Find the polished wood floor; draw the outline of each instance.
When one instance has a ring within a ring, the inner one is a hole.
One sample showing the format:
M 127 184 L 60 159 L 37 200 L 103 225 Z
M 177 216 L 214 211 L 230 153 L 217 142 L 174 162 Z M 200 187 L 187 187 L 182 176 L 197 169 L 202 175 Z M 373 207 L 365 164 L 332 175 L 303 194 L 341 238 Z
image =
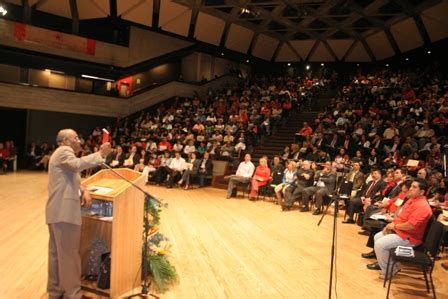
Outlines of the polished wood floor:
M 332 217 L 327 217 L 319 228 L 316 224 L 319 218 L 308 213 L 300 213 L 296 210 L 282 213 L 274 203 L 262 201 L 252 202 L 242 199 L 225 200 L 225 191 L 211 188 L 187 190 L 148 186 L 147 191 L 168 203 L 168 207 L 163 210 L 161 230 L 172 242 L 172 255 L 170 259 L 177 269 L 180 280 L 161 298 L 327 298 L 328 294 L 332 227 Z M 44 210 L 47 193 L 47 174 L 39 172 L 20 172 L 0 176 L 0 298 L 46 298 L 45 291 L 47 275 L 47 244 L 48 234 L 44 219 Z M 368 251 L 365 245 L 366 237 L 357 234 L 359 228 L 354 225 L 341 225 L 342 214 L 338 220 L 337 257 L 337 280 L 336 289 L 338 298 L 385 298 L 386 292 L 376 271 L 367 270 L 365 265 L 371 261 L 360 258 L 360 253 Z M 432 297 L 427 294 L 423 277 L 419 274 L 406 272 L 397 276 L 391 291 L 393 298 L 419 298 Z M 438 260 L 433 276 L 439 298 L 448 298 L 448 273 L 443 270 Z M 447 261 L 446 251 L 442 257 L 442 261 Z

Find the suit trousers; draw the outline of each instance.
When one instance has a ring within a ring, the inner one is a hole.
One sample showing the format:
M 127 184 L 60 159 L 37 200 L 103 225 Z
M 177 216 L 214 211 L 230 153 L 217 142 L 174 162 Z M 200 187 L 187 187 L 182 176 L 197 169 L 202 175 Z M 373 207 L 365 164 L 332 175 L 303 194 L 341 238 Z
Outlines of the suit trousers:
M 349 219 L 353 220 L 353 219 L 355 212 L 359 212 L 362 208 L 363 206 L 362 199 L 359 197 L 355 197 L 350 199 L 347 207 L 346 212 L 348 216 Z
M 80 246 L 81 226 L 67 223 L 54 223 L 49 225 L 49 237 L 48 276 L 47 292 L 50 298 L 81 298 L 81 269 Z
M 295 185 L 291 185 L 286 188 L 284 194 L 284 206 L 287 207 L 292 207 L 292 206 L 296 200 L 300 200 L 302 197 L 302 193 L 304 188 L 301 184 L 300 186 Z
M 308 206 L 310 197 L 315 194 L 315 205 L 317 209 L 321 209 L 323 202 L 323 197 L 331 194 L 327 188 L 323 187 L 311 186 L 312 187 L 307 187 L 303 189 L 302 196 L 302 206 Z

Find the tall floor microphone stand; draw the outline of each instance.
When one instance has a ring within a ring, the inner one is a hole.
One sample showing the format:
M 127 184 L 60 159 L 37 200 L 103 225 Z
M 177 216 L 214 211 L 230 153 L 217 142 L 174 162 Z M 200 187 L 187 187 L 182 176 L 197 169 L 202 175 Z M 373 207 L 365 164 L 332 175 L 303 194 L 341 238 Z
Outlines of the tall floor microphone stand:
M 150 281 L 149 282 L 148 267 L 147 263 L 148 261 L 148 246 L 149 228 L 148 217 L 149 215 L 148 210 L 145 206 L 144 211 L 144 231 L 143 235 L 144 241 L 144 245 L 142 259 L 143 259 L 142 272 L 143 279 L 142 288 L 141 292 L 127 297 L 125 298 L 133 298 L 135 297 L 146 298 L 149 296 L 156 298 L 160 298 L 158 296 L 153 294 L 149 293 Z M 155 201 L 157 204 L 162 205 L 161 201 L 154 197 L 137 185 L 123 176 L 118 172 L 105 163 L 102 163 L 102 166 L 108 169 L 116 175 L 127 182 L 140 191 L 145 195 L 145 205 L 150 203 L 151 200 Z
M 333 229 L 332 233 L 332 237 L 331 260 L 330 275 L 329 286 L 328 297 L 331 299 L 332 295 L 332 288 L 333 276 L 335 260 L 335 247 L 337 227 L 337 220 L 339 200 L 339 191 L 342 181 L 343 183 L 343 178 L 337 186 L 334 191 L 330 202 L 323 213 L 317 225 L 320 226 L 328 210 L 332 203 L 334 203 Z

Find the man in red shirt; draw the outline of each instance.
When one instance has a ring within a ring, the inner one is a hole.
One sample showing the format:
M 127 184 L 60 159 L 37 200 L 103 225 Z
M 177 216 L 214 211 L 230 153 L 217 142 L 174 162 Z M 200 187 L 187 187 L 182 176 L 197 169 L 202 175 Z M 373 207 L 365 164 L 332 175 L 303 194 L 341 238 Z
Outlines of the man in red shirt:
M 381 270 L 380 278 L 384 280 L 389 254 L 389 250 L 398 246 L 408 246 L 415 247 L 422 243 L 427 223 L 432 215 L 431 209 L 424 195 L 429 184 L 424 179 L 417 179 L 412 182 L 406 196 L 408 198 L 401 211 L 394 220 L 390 223 L 380 232 L 376 234 L 374 238 L 375 242 L 374 248 L 378 262 L 378 266 L 372 264 L 366 265 L 370 269 L 376 269 Z M 398 263 L 391 272 L 393 277 L 400 269 Z

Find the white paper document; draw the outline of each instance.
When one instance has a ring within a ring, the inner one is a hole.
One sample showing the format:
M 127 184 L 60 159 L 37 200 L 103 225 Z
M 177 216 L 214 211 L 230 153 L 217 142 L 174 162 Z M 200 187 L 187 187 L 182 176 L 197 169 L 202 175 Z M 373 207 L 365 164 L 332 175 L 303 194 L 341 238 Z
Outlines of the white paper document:
M 87 189 L 92 193 L 100 195 L 104 195 L 107 194 L 113 190 L 114 189 L 106 187 L 98 186 L 91 186 Z

